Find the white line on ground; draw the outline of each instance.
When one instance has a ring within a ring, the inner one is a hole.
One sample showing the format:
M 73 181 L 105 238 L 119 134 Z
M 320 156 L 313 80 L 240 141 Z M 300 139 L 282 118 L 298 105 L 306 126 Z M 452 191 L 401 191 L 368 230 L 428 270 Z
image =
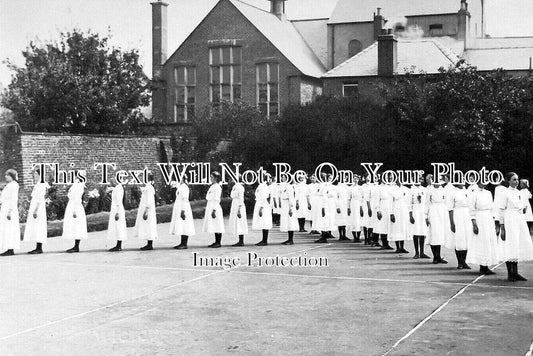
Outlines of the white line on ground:
M 74 319 L 103 310 L 140 299 L 157 293 L 200 280 L 219 273 L 226 272 L 224 269 L 214 271 L 208 270 L 210 273 L 185 281 L 161 288 L 127 299 L 113 303 L 81 313 L 73 315 L 57 320 L 51 321 L 41 325 L 17 332 L 6 336 L 0 337 L 0 341 L 6 340 L 11 338 L 37 330 L 66 321 Z M 309 251 L 329 245 L 328 243 L 323 245 L 287 253 L 280 256 L 283 256 Z
M 294 277 L 307 278 L 349 280 L 359 281 L 382 282 L 402 283 L 425 284 L 450 285 L 465 286 L 465 283 L 457 282 L 422 281 L 416 280 L 389 279 L 385 278 L 352 277 L 346 276 L 331 276 L 309 275 L 304 275 L 284 273 L 261 272 L 247 271 L 236 271 L 232 269 L 231 272 L 239 274 L 252 274 L 269 276 Z M 504 289 L 518 289 L 533 290 L 533 287 L 506 286 L 496 285 L 476 284 L 475 287 L 501 288 Z
M 381 355 L 384 356 L 389 355 L 398 345 L 408 338 L 415 332 L 431 319 L 444 308 L 453 300 L 459 296 L 468 288 L 484 277 L 484 274 L 475 279 L 470 283 L 462 288 L 446 301 L 425 318 L 421 321 L 414 327 L 405 335 L 401 338 L 389 349 Z M 494 269 L 498 268 L 502 263 L 501 263 L 492 268 Z
M 0 341 L 1 341 L 23 334 L 30 332 L 49 326 L 65 321 L 81 317 L 90 314 L 117 306 L 126 303 L 140 299 L 162 291 L 171 289 L 176 287 L 203 279 L 217 273 L 223 272 L 223 270 L 218 270 L 192 279 L 168 286 L 151 291 L 151 292 L 140 295 L 113 303 L 81 313 L 73 315 L 57 320 L 48 322 L 44 324 L 34 327 L 12 334 L 6 336 L 0 337 Z
M 529 349 L 524 356 L 532 356 L 533 354 L 533 339 Z

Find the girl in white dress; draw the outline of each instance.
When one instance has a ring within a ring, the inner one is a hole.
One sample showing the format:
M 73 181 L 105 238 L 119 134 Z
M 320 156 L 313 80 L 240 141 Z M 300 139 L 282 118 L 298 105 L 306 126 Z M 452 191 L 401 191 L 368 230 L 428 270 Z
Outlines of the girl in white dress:
M 308 212 L 308 216 L 307 220 L 311 221 L 311 230 L 310 234 L 320 234 L 315 227 L 315 223 L 314 220 L 319 212 L 317 212 L 318 206 L 318 202 L 320 199 L 320 195 L 319 191 L 320 187 L 319 183 L 318 183 L 315 175 L 313 174 L 310 178 L 311 182 L 308 187 L 309 191 L 309 199 L 311 207 Z
M 224 230 L 223 212 L 220 203 L 222 191 L 220 183 L 220 173 L 215 171 L 210 176 L 212 184 L 209 189 L 206 195 L 207 204 L 205 210 L 203 226 L 203 232 L 214 233 L 215 237 L 215 242 L 208 247 L 217 248 L 221 247 L 221 241 Z
M 0 195 L 0 250 L 7 250 L 0 255 L 1 256 L 10 256 L 14 255 L 14 249 L 20 249 L 20 231 L 18 207 L 18 198 L 19 186 L 17 182 L 18 177 L 17 172 L 13 169 L 8 169 L 5 174 L 5 179 L 7 183 Z
M 108 250 L 112 252 L 122 251 L 122 241 L 127 240 L 127 229 L 124 205 L 123 206 L 124 189 L 122 184 L 118 183 L 114 177 L 111 180 L 113 186 L 110 187 L 111 193 L 111 206 L 110 210 L 107 237 L 110 240 L 116 240 L 116 246 Z
M 333 186 L 335 193 L 335 225 L 337 226 L 339 234 L 339 241 L 351 241 L 346 235 L 347 217 L 349 196 L 348 195 L 348 190 L 345 184 L 339 182 L 338 184 Z
M 495 229 L 496 224 L 493 215 L 493 200 L 491 192 L 485 189 L 485 185 L 479 183 L 477 189 L 472 189 L 471 202 L 471 215 L 473 226 L 473 235 L 471 244 L 469 247 L 466 262 L 480 264 L 480 275 L 489 275 L 496 273 L 491 271 L 488 266 L 498 263 L 497 248 L 497 237 Z
M 328 234 L 328 230 L 331 228 L 329 223 L 330 219 L 329 215 L 333 213 L 329 211 L 328 204 L 328 187 L 326 184 L 327 177 L 324 172 L 321 177 L 321 182 L 317 183 L 318 184 L 318 188 L 317 192 L 318 196 L 316 202 L 316 207 L 314 211 L 313 224 L 314 228 L 321 233 L 321 237 L 314 242 L 318 243 L 327 243 Z
M 28 253 L 31 254 L 39 254 L 43 253 L 42 246 L 46 241 L 47 237 L 47 228 L 46 205 L 45 197 L 49 185 L 45 182 L 41 182 L 41 174 L 39 169 L 35 169 L 33 172 L 34 183 L 34 187 L 32 191 L 30 205 L 24 233 L 24 241 L 36 241 L 36 248 Z
M 83 206 L 82 199 L 85 189 L 85 184 L 79 179 L 71 185 L 67 195 L 69 199 L 65 211 L 63 225 L 63 230 L 62 239 L 74 239 L 75 245 L 70 249 L 65 252 L 69 253 L 75 253 L 79 252 L 80 241 L 88 238 L 87 229 L 87 223 L 85 211 Z
M 450 190 L 446 197 L 446 204 L 449 212 L 450 226 L 451 233 L 446 240 L 445 247 L 455 251 L 458 264 L 457 269 L 471 269 L 469 265 L 466 263 L 467 253 L 473 237 L 473 226 L 470 209 L 471 199 L 468 191 L 463 184 L 458 184 L 454 190 Z
M 294 231 L 297 231 L 299 227 L 298 222 L 296 215 L 295 202 L 295 194 L 294 189 L 292 185 L 288 183 L 286 178 L 282 178 L 282 182 L 280 186 L 280 198 L 281 202 L 280 223 L 280 232 L 288 232 L 288 239 L 281 244 L 286 245 L 293 245 L 293 239 Z
M 305 229 L 305 222 L 308 212 L 311 208 L 310 200 L 309 193 L 310 195 L 309 187 L 306 182 L 306 179 L 302 179 L 304 180 L 294 185 L 296 203 L 295 201 L 295 211 L 299 226 L 299 232 L 307 232 Z
M 436 182 L 433 183 L 433 177 L 429 174 L 426 178 L 427 183 L 433 186 L 428 186 L 427 203 L 426 207 L 427 219 L 429 227 L 428 232 L 428 243 L 431 247 L 433 255 L 433 263 L 436 264 L 440 263 L 447 264 L 447 261 L 441 257 L 441 246 L 445 245 L 447 236 L 450 234 L 450 225 L 449 214 L 446 206 L 445 199 L 446 192 L 442 186 Z
M 533 215 L 531 206 L 530 201 L 532 197 L 532 195 L 530 191 L 529 190 L 529 181 L 526 179 L 521 179 L 520 182 L 520 193 L 523 201 L 526 202 L 525 220 L 526 220 L 530 232 L 530 236 L 532 234 L 533 226 Z
M 363 199 L 362 190 L 362 186 L 359 185 L 359 176 L 354 175 L 354 180 L 353 184 L 349 187 L 348 191 L 349 203 L 348 201 L 347 223 L 351 231 L 354 238 L 353 242 L 357 243 L 361 242 L 360 236 L 361 232 L 361 220 L 363 216 L 362 199 Z
M 409 189 L 398 182 L 396 187 L 391 187 L 392 204 L 388 236 L 390 240 L 395 242 L 396 248 L 396 253 L 408 253 L 404 246 L 405 240 L 410 240 L 409 225 L 409 210 L 410 198 L 411 198 Z
M 267 183 L 263 182 L 259 183 L 259 184 L 255 191 L 255 202 L 253 214 L 252 225 L 253 230 L 262 230 L 262 240 L 255 246 L 266 246 L 268 243 L 268 236 L 269 230 L 273 227 L 272 222 L 272 208 L 269 199 L 274 199 L 270 196 L 271 190 L 268 185 L 272 182 L 270 174 L 266 176 Z
M 236 247 L 240 247 L 244 246 L 244 235 L 248 234 L 248 230 L 247 217 L 246 207 L 244 203 L 244 197 L 245 189 L 243 185 L 238 182 L 234 182 L 230 195 L 232 200 L 231 205 L 229 219 L 229 231 L 234 234 L 238 235 L 239 241 L 231 246 Z
M 142 194 L 140 200 L 134 228 L 134 236 L 140 239 L 147 239 L 147 244 L 139 249 L 143 251 L 153 250 L 153 240 L 158 237 L 157 228 L 157 220 L 155 198 L 155 190 L 153 186 L 154 178 L 152 174 L 148 174 L 148 181 L 141 190 Z
M 271 201 L 273 220 L 274 225 L 279 226 L 280 222 L 280 213 L 281 209 L 280 204 L 281 206 L 280 197 L 280 184 L 274 179 L 272 183 L 269 187 L 270 187 L 271 191 L 271 197 L 272 201 Z
M 526 279 L 518 273 L 518 262 L 533 260 L 533 243 L 526 222 L 524 213 L 526 205 L 517 189 L 518 183 L 518 175 L 512 172 L 505 175 L 505 179 L 509 186 L 503 193 L 498 203 L 498 207 L 500 211 L 500 239 L 498 249 L 500 261 L 505 261 L 508 269 L 508 281 L 525 281 Z
M 336 201 L 337 193 L 335 188 L 332 184 L 333 179 L 332 174 L 327 174 L 323 173 L 322 178 L 321 192 L 323 201 L 323 206 L 320 212 L 320 222 L 321 238 L 315 241 L 317 243 L 327 243 L 327 238 L 333 238 L 331 231 L 337 228 L 335 216 L 336 212 Z
M 429 259 L 430 257 L 424 253 L 425 239 L 428 233 L 428 224 L 426 204 L 427 202 L 427 189 L 420 184 L 423 182 L 415 182 L 410 190 L 410 206 L 409 211 L 410 229 L 410 233 L 413 237 L 415 252 L 414 259 L 422 258 L 425 259 Z
M 186 176 L 184 176 L 182 181 L 176 185 L 176 198 L 174 203 L 172 216 L 169 231 L 171 235 L 176 235 L 181 236 L 181 243 L 173 248 L 177 249 L 188 249 L 188 237 L 195 235 L 195 230 L 192 210 L 189 199 L 190 194 L 190 190 L 186 182 Z
M 394 249 L 389 245 L 388 239 L 388 235 L 390 228 L 391 219 L 390 219 L 392 203 L 392 192 L 393 186 L 388 184 L 380 184 L 378 189 L 375 191 L 378 195 L 376 199 L 376 216 L 377 220 L 373 230 L 376 236 L 376 239 L 381 239 L 382 244 L 381 249 L 384 250 L 390 250 Z

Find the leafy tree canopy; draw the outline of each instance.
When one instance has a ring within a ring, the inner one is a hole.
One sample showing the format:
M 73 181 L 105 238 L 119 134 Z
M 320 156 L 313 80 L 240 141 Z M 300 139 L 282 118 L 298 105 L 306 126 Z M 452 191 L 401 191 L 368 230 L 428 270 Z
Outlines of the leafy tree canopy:
M 37 131 L 81 133 L 128 133 L 132 127 L 146 119 L 139 109 L 149 104 L 150 99 L 148 79 L 142 70 L 137 50 L 124 51 L 118 48 L 108 46 L 109 37 L 103 37 L 89 31 L 85 33 L 75 28 L 72 32 L 61 33 L 59 42 L 50 42 L 40 46 L 32 41 L 24 52 L 25 66 L 18 67 L 8 61 L 8 65 L 13 72 L 12 81 L 7 90 L 2 94 L 1 104 L 12 111 L 15 119 L 24 130 Z

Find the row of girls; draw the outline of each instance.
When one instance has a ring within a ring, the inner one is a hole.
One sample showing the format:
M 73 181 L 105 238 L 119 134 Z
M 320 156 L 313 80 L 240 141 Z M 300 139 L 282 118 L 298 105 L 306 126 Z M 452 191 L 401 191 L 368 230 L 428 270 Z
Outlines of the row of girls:
M 331 177 L 323 176 L 321 184 L 312 176 L 310 185 L 303 182 L 293 185 L 285 181 L 274 184 L 270 178 L 256 188 L 252 225 L 252 229 L 262 231 L 262 240 L 255 245 L 263 246 L 268 244 L 268 234 L 273 226 L 273 216 L 279 215 L 279 230 L 287 233 L 286 245 L 293 244 L 294 231 L 304 232 L 305 220 L 311 221 L 312 233 L 322 234 L 316 242 L 324 242 L 333 237 L 331 231 L 339 229 L 339 240 L 349 240 L 345 230 L 351 230 L 355 242 L 361 242 L 360 236 L 363 232 L 365 244 L 391 250 L 389 241 L 396 242 L 396 253 L 407 253 L 403 243 L 408 240 L 414 240 L 415 258 L 430 258 L 424 252 L 424 244 L 430 244 L 434 263 L 448 263 L 441 256 L 441 246 L 455 250 L 459 269 L 469 269 L 467 262 L 480 264 L 480 273 L 493 274 L 488 266 L 505 261 L 508 269 L 509 280 L 524 280 L 517 272 L 517 261 L 533 260 L 533 246 L 526 221 L 532 219 L 529 201 L 531 195 L 527 189 L 517 190 L 518 176 L 512 172 L 506 176 L 505 185 L 497 187 L 494 201 L 491 193 L 482 185 L 466 189 L 462 185 L 438 184 L 429 175 L 425 187 L 414 185 L 410 187 L 379 184 L 368 181 L 363 184 L 357 179 L 351 186 L 327 183 Z M 20 227 L 18 223 L 18 194 L 17 173 L 9 169 L 5 176 L 7 184 L 0 197 L 0 248 L 6 249 L 2 256 L 14 255 L 14 250 L 20 248 Z M 87 225 L 82 199 L 85 188 L 83 183 L 77 182 L 70 187 L 63 225 L 63 238 L 74 240 L 74 246 L 66 252 L 79 252 L 80 241 L 87 238 Z M 34 187 L 23 239 L 36 242 L 36 248 L 29 253 L 35 254 L 42 253 L 42 246 L 46 241 L 46 183 L 37 183 Z M 155 192 L 152 178 L 143 188 L 133 235 L 148 241 L 140 250 L 153 250 L 153 240 L 157 238 L 157 221 L 155 207 Z M 174 248 L 186 250 L 189 236 L 196 234 L 189 200 L 189 188 L 186 182 L 176 184 L 176 196 L 169 233 L 181 236 L 181 243 Z M 209 247 L 220 247 L 225 228 L 220 200 L 222 192 L 219 172 L 211 174 L 212 184 L 206 195 L 207 203 L 202 231 L 214 234 L 215 240 Z M 111 209 L 109 217 L 108 238 L 116 240 L 116 245 L 110 251 L 120 251 L 127 237 L 125 213 L 122 202 L 124 193 L 122 185 L 113 180 Z M 231 192 L 232 201 L 228 231 L 240 238 L 234 246 L 243 246 L 248 229 L 243 185 L 234 182 Z M 40 172 L 36 169 L 33 174 L 36 182 L 40 182 Z

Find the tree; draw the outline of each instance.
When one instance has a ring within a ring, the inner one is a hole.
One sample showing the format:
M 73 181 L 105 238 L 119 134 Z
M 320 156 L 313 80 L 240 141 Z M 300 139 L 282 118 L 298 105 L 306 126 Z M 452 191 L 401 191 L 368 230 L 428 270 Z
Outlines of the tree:
M 128 133 L 130 129 L 145 119 L 139 108 L 149 104 L 149 80 L 142 71 L 137 50 L 124 51 L 108 45 L 109 37 L 101 37 L 97 34 L 76 29 L 71 32 L 61 33 L 59 42 L 40 45 L 30 42 L 29 46 L 23 53 L 25 60 L 25 66 L 20 68 L 8 61 L 8 66 L 14 72 L 11 83 L 1 98 L 1 104 L 12 111 L 17 122 L 26 130 L 37 131 L 83 133 Z

